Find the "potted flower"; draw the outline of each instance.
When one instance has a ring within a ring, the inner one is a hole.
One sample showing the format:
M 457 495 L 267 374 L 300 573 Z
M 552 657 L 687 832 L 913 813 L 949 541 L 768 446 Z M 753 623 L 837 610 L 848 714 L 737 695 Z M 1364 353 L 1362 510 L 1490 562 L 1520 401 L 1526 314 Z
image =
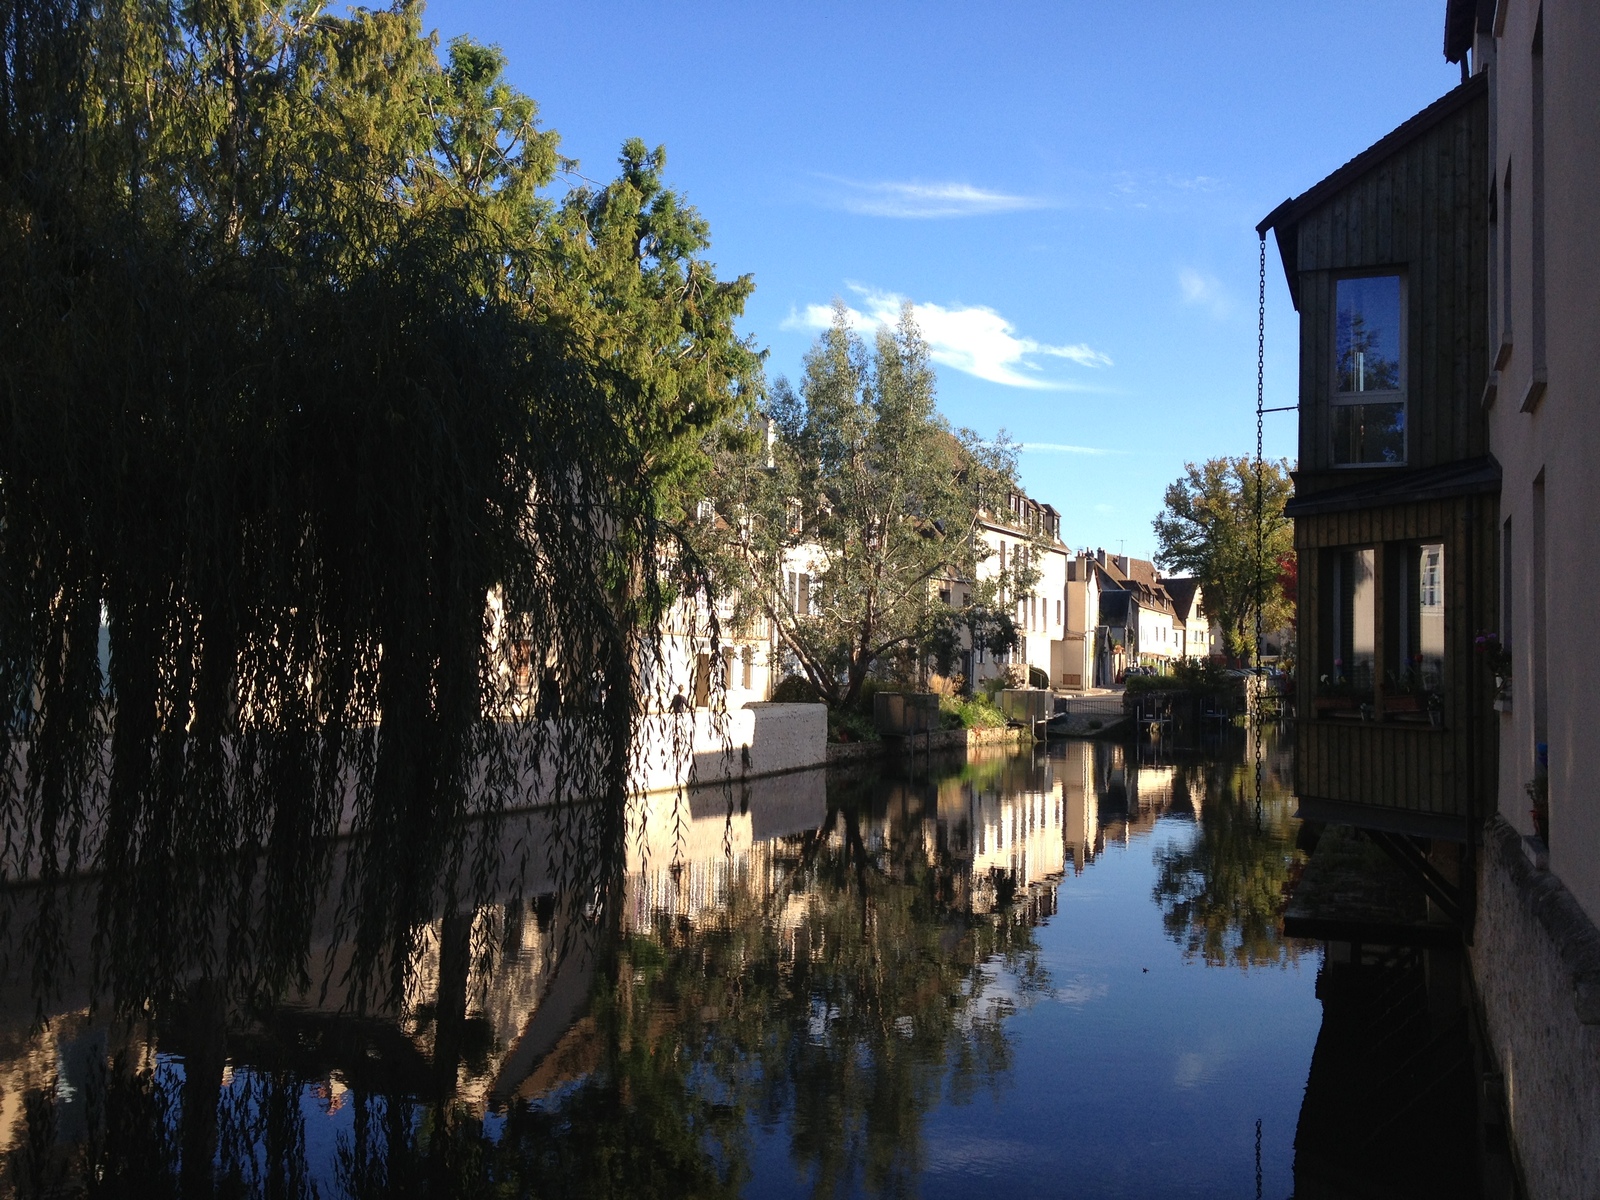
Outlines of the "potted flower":
M 1495 685 L 1494 707 L 1500 711 L 1509 711 L 1512 694 L 1512 657 L 1509 649 L 1501 643 L 1497 634 L 1492 631 L 1480 631 L 1475 638 L 1475 651 L 1484 662 L 1493 676 Z
M 1413 666 L 1402 671 L 1397 679 L 1392 673 L 1388 676 L 1391 684 L 1384 697 L 1384 707 L 1386 714 L 1421 714 L 1427 707 L 1428 696 L 1421 685 L 1420 670 L 1421 655 L 1415 657 Z
M 1548 798 L 1548 782 L 1546 774 L 1538 774 L 1524 786 L 1531 803 L 1530 814 L 1538 839 L 1548 845 L 1548 819 L 1549 815 Z
M 1362 711 L 1371 707 L 1372 696 L 1370 691 L 1358 691 L 1342 670 L 1343 664 L 1341 659 L 1334 659 L 1334 672 L 1320 676 L 1318 692 L 1313 701 L 1315 713 L 1319 716 L 1331 714 L 1366 714 Z

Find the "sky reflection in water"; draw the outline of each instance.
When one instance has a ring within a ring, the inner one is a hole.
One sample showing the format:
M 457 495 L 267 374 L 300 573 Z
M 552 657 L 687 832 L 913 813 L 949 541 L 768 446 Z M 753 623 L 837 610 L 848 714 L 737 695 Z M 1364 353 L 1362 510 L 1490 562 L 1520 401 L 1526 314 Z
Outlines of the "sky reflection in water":
M 12 1185 L 81 1182 L 84 1165 L 176 1195 L 218 1190 L 306 1195 L 464 1194 L 497 1185 L 512 1195 L 967 1195 L 996 1183 L 1044 1194 L 1241 1196 L 1255 1191 L 1255 1120 L 1262 1120 L 1263 1195 L 1291 1192 L 1294 1129 L 1322 1010 L 1313 993 L 1319 951 L 1278 937 L 1277 902 L 1297 863 L 1285 755 L 1269 747 L 1266 801 L 1258 828 L 1240 748 L 1226 761 L 1143 762 L 1113 744 L 1070 743 L 1039 752 L 827 780 L 818 772 L 653 805 L 629 855 L 625 907 L 605 933 L 587 926 L 550 895 L 494 905 L 433 923 L 403 1014 L 359 1018 L 313 988 L 252 1016 L 197 990 L 130 1028 L 98 1024 L 68 998 L 47 1029 L 29 1031 L 20 979 L 7 980 L 0 1060 L 0 1136 Z

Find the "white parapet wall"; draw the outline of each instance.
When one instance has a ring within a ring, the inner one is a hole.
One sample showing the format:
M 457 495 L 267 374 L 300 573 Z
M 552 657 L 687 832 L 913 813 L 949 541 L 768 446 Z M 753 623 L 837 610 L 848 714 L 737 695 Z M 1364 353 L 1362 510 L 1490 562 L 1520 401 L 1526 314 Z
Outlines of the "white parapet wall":
M 655 713 L 641 719 L 634 756 L 634 789 L 644 793 L 672 790 L 685 786 L 784 773 L 825 765 L 827 758 L 827 711 L 823 704 L 754 702 L 723 714 L 701 708 L 684 713 Z

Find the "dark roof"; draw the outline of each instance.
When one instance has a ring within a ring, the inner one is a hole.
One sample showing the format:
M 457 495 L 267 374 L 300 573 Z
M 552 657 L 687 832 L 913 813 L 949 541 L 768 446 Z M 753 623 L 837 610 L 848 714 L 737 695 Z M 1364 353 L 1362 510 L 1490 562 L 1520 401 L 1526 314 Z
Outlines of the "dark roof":
M 1105 625 L 1116 622 L 1125 624 L 1128 614 L 1129 593 L 1114 588 L 1099 592 L 1099 603 L 1098 624 Z
M 1401 471 L 1292 499 L 1286 505 L 1285 514 L 1293 518 L 1324 513 L 1355 510 L 1392 504 L 1421 502 L 1470 494 L 1499 491 L 1501 484 L 1501 467 L 1491 455 L 1424 469 Z
M 1172 601 L 1175 613 L 1179 618 L 1187 621 L 1190 617 L 1194 602 L 1199 591 L 1199 581 L 1192 577 L 1169 577 L 1161 581 Z
M 1455 63 L 1463 61 L 1471 47 L 1475 33 L 1490 33 L 1492 29 L 1495 0 L 1447 0 L 1444 34 L 1444 56 L 1448 62 Z
M 1274 231 L 1292 299 L 1299 309 L 1296 229 L 1301 218 L 1386 159 L 1398 152 L 1484 93 L 1487 85 L 1487 72 L 1480 72 L 1415 115 L 1297 197 L 1287 199 L 1258 223 L 1257 232 L 1264 236 L 1268 228 Z

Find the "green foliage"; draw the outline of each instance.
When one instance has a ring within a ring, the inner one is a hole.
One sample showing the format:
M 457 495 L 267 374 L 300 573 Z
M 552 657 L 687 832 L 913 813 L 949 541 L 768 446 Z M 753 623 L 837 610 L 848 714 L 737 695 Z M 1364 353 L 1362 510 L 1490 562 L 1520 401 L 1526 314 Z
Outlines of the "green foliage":
M 1174 682 L 1170 676 L 1160 675 L 1130 675 L 1124 680 L 1124 690 L 1126 694 L 1137 695 L 1158 692 L 1176 691 Z
M 1155 692 L 1181 692 L 1220 695 L 1241 691 L 1242 684 L 1238 674 L 1209 659 L 1183 659 L 1174 663 L 1169 673 L 1160 675 L 1130 675 L 1125 682 L 1125 690 L 1132 694 Z
M 1293 603 L 1285 594 L 1279 579 L 1293 555 L 1293 527 L 1283 510 L 1292 489 L 1287 462 L 1261 462 L 1260 542 L 1257 537 L 1257 464 L 1248 457 L 1224 458 L 1186 465 L 1186 473 L 1166 489 L 1163 512 L 1153 521 L 1158 547 L 1155 561 L 1165 569 L 1192 574 L 1200 581 L 1205 609 L 1223 628 L 1229 652 L 1242 660 L 1253 659 L 1255 610 L 1260 596 L 1264 631 L 1275 630 L 1293 618 Z
M 1006 718 L 987 696 L 980 694 L 968 697 L 946 697 L 941 699 L 940 706 L 944 728 L 1000 728 L 1006 725 Z
M 773 688 L 771 698 L 774 703 L 811 703 L 819 701 L 816 690 L 812 684 L 801 676 L 791 675 L 785 677 Z
M 740 597 L 741 613 L 768 618 L 818 694 L 834 707 L 851 706 L 879 660 L 895 658 L 905 672 L 920 673 L 929 658 L 947 675 L 964 638 L 997 653 L 1015 646 L 1017 634 L 1003 596 L 1027 589 L 1038 573 L 1021 561 L 976 583 L 986 549 L 975 531 L 984 507 L 1002 505 L 1015 480 L 1015 451 L 1003 437 L 987 442 L 968 430 L 952 431 L 936 410 L 933 370 L 908 306 L 895 330 L 880 330 L 870 350 L 851 329 L 843 304 L 809 353 L 798 389 L 778 379 L 766 404 L 766 419 L 724 429 L 719 443 L 715 506 L 719 519 L 696 528 L 697 545 Z M 790 572 L 808 574 L 813 592 L 802 606 L 785 594 Z M 938 590 L 956 579 L 966 601 L 954 605 L 940 600 Z
M 881 740 L 872 715 L 855 707 L 847 708 L 830 707 L 827 714 L 828 726 L 828 741 L 837 743 L 858 742 L 876 742 Z
M 415 2 L 336 16 L 316 4 L 232 0 L 204 5 L 40 0 L 0 23 L 0 310 L 8 367 L 0 381 L 0 803 L 6 821 L 0 875 L 103 873 L 102 946 L 158 946 L 149 975 L 111 982 L 130 1005 L 176 978 L 241 970 L 247 942 L 276 948 L 257 984 L 269 992 L 306 969 L 291 897 L 318 876 L 341 823 L 360 833 L 347 881 L 362 964 L 399 964 L 442 879 L 463 894 L 487 883 L 486 858 L 467 862 L 458 819 L 530 800 L 518 783 L 535 767 L 609 806 L 587 837 L 620 845 L 629 745 L 655 626 L 673 597 L 703 592 L 710 580 L 671 522 L 706 469 L 705 438 L 749 407 L 760 360 L 732 331 L 751 281 L 720 282 L 704 258 L 706 223 L 662 182 L 663 153 L 629 141 L 613 184 L 546 199 L 565 163 L 532 102 L 505 82 L 500 51 L 457 39 L 441 61 Z M 485 611 L 489 593 L 502 596 L 525 661 L 550 665 L 566 698 L 561 722 L 513 728 L 501 721 L 516 667 Z M 232 941 L 200 919 L 206 894 L 231 897 Z M 48 912 L 24 935 L 44 952 L 55 942 Z M 103 677 L 96 644 L 101 612 L 109 618 L 109 670 Z M 265 845 L 265 865 L 241 870 L 236 852 Z
M 1279 965 L 1297 959 L 1302 944 L 1284 938 L 1280 930 L 1286 894 L 1304 866 L 1305 855 L 1293 846 L 1292 797 L 1281 781 L 1268 777 L 1262 819 L 1258 820 L 1248 797 L 1249 769 L 1241 765 L 1196 768 L 1182 772 L 1174 785 L 1200 795 L 1196 836 L 1189 845 L 1175 843 L 1157 850 L 1158 879 L 1152 896 L 1163 911 L 1163 922 L 1170 938 L 1210 965 L 1261 966 Z

